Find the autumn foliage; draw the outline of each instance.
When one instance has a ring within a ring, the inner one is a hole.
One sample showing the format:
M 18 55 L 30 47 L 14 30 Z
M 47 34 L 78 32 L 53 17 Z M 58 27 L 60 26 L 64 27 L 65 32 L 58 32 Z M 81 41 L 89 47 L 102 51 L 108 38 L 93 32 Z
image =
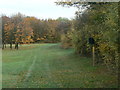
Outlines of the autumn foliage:
M 66 32 L 69 27 L 71 24 L 69 20 L 65 18 L 59 18 L 55 20 L 51 19 L 44 19 L 46 20 L 41 19 L 41 20 L 34 17 L 25 16 L 19 13 L 18 14 L 11 16 L 13 17 L 8 17 L 4 15 L 2 17 L 3 23 L 2 32 L 3 30 L 2 36 L 3 36 L 2 38 L 3 44 L 12 44 L 10 43 L 15 44 L 15 43 L 24 44 L 31 43 L 46 42 L 53 43 L 61 41 L 60 40 L 60 33 L 62 33 Z

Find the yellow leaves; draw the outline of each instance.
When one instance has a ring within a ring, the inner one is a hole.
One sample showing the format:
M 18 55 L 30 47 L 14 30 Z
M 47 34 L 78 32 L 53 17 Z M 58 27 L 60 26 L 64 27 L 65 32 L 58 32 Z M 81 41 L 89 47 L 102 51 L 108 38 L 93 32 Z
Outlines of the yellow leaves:
M 44 38 L 40 38 L 40 40 L 46 40 Z
M 24 18 L 22 22 L 20 22 L 17 26 L 17 30 L 15 36 L 17 39 L 18 37 L 20 41 L 21 38 L 21 41 L 19 42 L 28 43 L 33 42 L 33 39 L 31 39 L 31 36 L 33 36 L 33 29 L 31 27 L 29 18 Z
M 17 39 L 14 41 L 19 42 L 19 38 L 15 38 Z
M 40 40 L 40 38 L 37 38 L 37 40 Z
M 107 50 L 108 48 L 108 44 L 106 43 L 101 43 L 99 47 L 100 51 L 103 52 Z
M 42 36 L 45 38 L 46 38 L 46 36 Z
M 14 23 L 6 23 L 4 26 L 4 30 L 6 31 L 10 30 L 8 31 L 12 31 L 14 28 Z
M 106 13 L 107 12 L 103 10 L 102 13 Z

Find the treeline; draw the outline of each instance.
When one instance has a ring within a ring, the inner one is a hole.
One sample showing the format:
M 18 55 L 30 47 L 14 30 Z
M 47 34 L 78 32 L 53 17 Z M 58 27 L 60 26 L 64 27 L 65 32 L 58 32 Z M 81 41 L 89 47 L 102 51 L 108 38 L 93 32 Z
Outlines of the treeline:
M 2 36 L 3 50 L 6 46 L 6 44 L 10 44 L 10 48 L 12 49 L 12 44 L 16 44 L 15 45 L 18 50 L 18 44 L 35 43 L 41 42 L 50 43 L 60 42 L 61 33 L 62 34 L 63 34 L 67 32 L 69 29 L 70 31 L 71 25 L 71 21 L 66 18 L 61 18 L 61 17 L 55 20 L 53 19 L 38 19 L 34 17 L 31 17 L 23 15 L 20 13 L 17 14 L 10 17 L 8 17 L 4 15 L 2 17 Z
M 16 44 L 16 49 L 18 44 L 19 43 L 36 43 L 40 42 L 51 43 L 61 42 L 63 48 L 67 48 L 72 47 L 75 49 L 76 54 L 78 54 L 84 56 L 92 56 L 92 45 L 88 43 L 89 38 L 93 38 L 95 41 L 94 48 L 95 46 L 95 64 L 103 64 L 107 66 L 109 70 L 116 71 L 114 72 L 118 71 L 119 57 L 118 49 L 119 45 L 119 28 L 118 24 L 119 16 L 118 9 L 119 5 L 116 1 L 116 3 L 109 2 L 105 3 L 94 3 L 90 2 L 92 3 L 83 3 L 82 6 L 84 7 L 91 6 L 82 13 L 80 12 L 76 12 L 76 18 L 72 20 L 69 20 L 65 18 L 59 18 L 55 20 L 51 19 L 45 20 L 41 20 L 34 17 L 28 17 L 21 14 L 13 15 L 12 17 L 2 16 L 3 21 L 2 28 L 3 32 L 2 33 L 3 37 L 2 42 L 3 40 L 3 49 L 5 43 L 10 44 L 12 49 L 12 44 Z
M 85 5 L 83 5 L 83 7 L 89 5 L 91 6 L 85 11 L 85 12 L 81 14 L 80 12 L 76 12 L 76 19 L 72 22 L 74 22 L 74 30 L 70 31 L 65 35 L 64 35 L 62 40 L 63 44 L 63 46 L 68 47 L 72 45 L 75 49 L 76 53 L 77 53 L 84 56 L 91 56 L 92 54 L 92 45 L 90 45 L 88 40 L 92 37 L 95 41 L 95 45 L 94 43 L 95 49 L 95 64 L 105 64 L 108 68 L 108 69 L 116 72 L 117 70 L 118 72 L 119 56 L 118 50 L 119 46 L 119 32 L 118 34 L 119 29 L 118 22 L 119 18 L 118 9 L 118 3 L 114 3 L 110 2 L 112 3 L 85 3 Z

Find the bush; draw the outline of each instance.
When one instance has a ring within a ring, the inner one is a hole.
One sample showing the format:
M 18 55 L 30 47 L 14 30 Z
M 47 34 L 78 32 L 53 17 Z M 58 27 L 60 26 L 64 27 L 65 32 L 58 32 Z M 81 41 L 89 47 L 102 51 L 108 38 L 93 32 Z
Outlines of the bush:
M 72 32 L 68 31 L 70 32 L 67 32 L 67 34 L 62 34 L 61 37 L 61 44 L 62 42 L 61 47 L 64 48 L 68 48 L 72 47 Z

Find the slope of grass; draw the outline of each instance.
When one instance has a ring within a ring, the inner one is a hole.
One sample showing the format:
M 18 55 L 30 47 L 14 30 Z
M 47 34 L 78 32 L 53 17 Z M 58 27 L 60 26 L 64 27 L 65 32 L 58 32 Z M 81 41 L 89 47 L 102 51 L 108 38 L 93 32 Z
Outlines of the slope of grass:
M 117 76 L 113 75 L 112 75 L 102 66 L 97 66 L 93 67 L 92 65 L 92 61 L 90 58 L 82 57 L 79 56 L 74 54 L 74 50 L 72 49 L 61 49 L 59 46 L 59 44 L 33 44 L 31 45 L 22 45 L 19 50 L 13 50 L 7 49 L 3 50 L 3 88 L 104 88 L 113 88 L 117 87 Z

